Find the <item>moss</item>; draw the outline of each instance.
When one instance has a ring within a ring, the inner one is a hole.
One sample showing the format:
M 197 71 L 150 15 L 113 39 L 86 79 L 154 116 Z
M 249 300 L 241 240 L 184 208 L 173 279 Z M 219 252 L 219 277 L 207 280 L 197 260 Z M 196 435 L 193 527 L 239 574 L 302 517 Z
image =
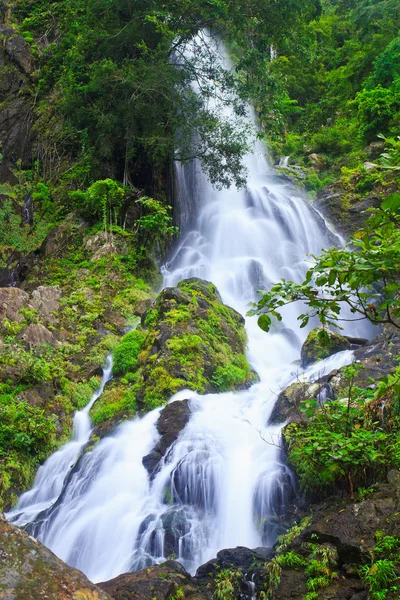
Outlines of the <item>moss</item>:
M 233 359 L 233 361 L 223 366 L 218 366 L 212 378 L 212 382 L 219 391 L 223 392 L 236 389 L 240 386 L 246 385 L 250 381 L 254 380 L 256 376 L 252 372 L 245 356 L 243 355 L 239 355 Z
M 138 379 L 135 387 L 139 405 L 149 409 L 164 404 L 175 392 L 187 387 L 200 393 L 237 389 L 254 381 L 254 376 L 244 354 L 247 342 L 242 315 L 223 304 L 215 286 L 211 283 L 194 278 L 180 282 L 176 288 L 168 288 L 162 291 L 156 301 L 156 306 L 149 309 L 145 316 L 144 323 L 148 330 L 142 349 L 138 356 Z
M 71 381 L 64 377 L 60 382 L 61 388 L 63 393 L 62 396 L 69 401 L 74 410 L 82 410 L 89 402 L 94 392 L 100 385 L 100 377 L 92 377 L 90 380 L 82 382 L 77 382 Z M 57 399 L 59 404 L 64 404 L 62 397 L 58 396 Z
M 348 349 L 350 345 L 349 341 L 344 337 L 337 333 L 322 327 L 320 327 L 311 331 L 303 345 L 301 351 L 301 355 L 303 366 L 323 359 L 337 352 Z
M 134 390 L 120 383 L 116 383 L 110 388 L 105 390 L 100 398 L 96 402 L 90 411 L 90 415 L 94 425 L 98 425 L 107 420 L 115 418 L 120 413 L 131 410 L 132 414 L 137 410 L 136 396 Z
M 117 376 L 135 370 L 138 363 L 138 356 L 142 348 L 146 335 L 146 333 L 140 330 L 135 330 L 125 335 L 120 342 L 115 348 L 113 352 L 113 371 Z

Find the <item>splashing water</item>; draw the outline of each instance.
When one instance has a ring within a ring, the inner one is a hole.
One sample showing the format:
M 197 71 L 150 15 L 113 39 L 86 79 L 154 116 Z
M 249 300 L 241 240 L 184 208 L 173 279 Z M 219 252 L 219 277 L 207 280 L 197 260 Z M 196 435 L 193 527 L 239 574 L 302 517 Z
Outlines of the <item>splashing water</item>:
M 19 525 L 33 522 L 32 532 L 62 559 L 85 572 L 92 581 L 101 581 L 163 560 L 173 553 L 192 572 L 223 548 L 241 545 L 251 547 L 273 544 L 281 528 L 281 521 L 293 496 L 293 477 L 285 464 L 279 444 L 280 427 L 267 424 L 278 394 L 301 375 L 309 381 L 353 361 L 353 352 L 342 352 L 302 371 L 296 364 L 306 332 L 298 328 L 297 318 L 302 307 L 294 305 L 283 309 L 283 320 L 269 335 L 259 329 L 255 318 L 246 317 L 249 361 L 260 377 L 260 382 L 243 392 L 202 395 L 187 390 L 179 392 L 169 402 L 190 398 L 191 417 L 178 439 L 165 456 L 154 479 L 150 479 L 141 461 L 153 448 L 159 437 L 155 427 L 161 408 L 119 427 L 114 436 L 104 439 L 92 450 L 77 458 L 90 433 L 89 406 L 75 417 L 74 440 L 49 459 L 39 471 L 32 490 L 22 496 L 16 510 L 7 516 Z M 182 215 L 183 235 L 162 271 L 165 286 L 171 286 L 183 279 L 196 276 L 212 281 L 218 288 L 225 302 L 245 315 L 256 292 L 283 278 L 301 281 L 308 267 L 307 255 L 339 242 L 319 214 L 310 207 L 298 190 L 277 180 L 259 145 L 256 152 L 246 158 L 248 185 L 245 190 L 230 189 L 217 191 L 210 185 L 196 162 L 186 167 L 177 164 L 177 211 Z

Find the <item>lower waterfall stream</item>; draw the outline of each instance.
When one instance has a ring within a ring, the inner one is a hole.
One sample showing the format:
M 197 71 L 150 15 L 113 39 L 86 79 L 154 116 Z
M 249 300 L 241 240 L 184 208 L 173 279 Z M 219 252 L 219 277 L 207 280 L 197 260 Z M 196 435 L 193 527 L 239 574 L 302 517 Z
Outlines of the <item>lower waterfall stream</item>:
M 32 490 L 21 496 L 18 506 L 6 516 L 17 525 L 28 525 L 36 537 L 70 565 L 82 570 L 93 582 L 105 581 L 127 571 L 139 569 L 167 558 L 171 547 L 185 567 L 192 572 L 223 548 L 238 546 L 254 547 L 273 544 L 279 531 L 279 521 L 293 493 L 292 475 L 285 465 L 279 445 L 280 426 L 269 426 L 268 421 L 279 392 L 300 376 L 310 381 L 353 360 L 352 351 L 342 352 L 308 368 L 303 375 L 297 362 L 307 330 L 299 330 L 297 319 L 302 307 L 292 306 L 283 310 L 283 321 L 267 334 L 258 327 L 256 317 L 246 317 L 249 362 L 260 377 L 260 382 L 245 391 L 202 395 L 184 389 L 169 401 L 190 398 L 191 418 L 164 460 L 154 480 L 150 480 L 141 460 L 153 449 L 158 437 L 156 424 L 161 408 L 123 424 L 116 431 L 78 459 L 79 451 L 90 437 L 89 408 L 84 410 L 84 432 L 76 430 L 72 441 L 56 453 L 40 468 Z M 177 188 L 182 192 L 195 184 L 194 214 L 169 260 L 163 267 L 164 286 L 172 286 L 184 278 L 198 277 L 214 282 L 226 303 L 245 315 L 257 291 L 282 278 L 301 280 L 307 269 L 306 255 L 315 254 L 338 241 L 319 214 L 311 208 L 298 190 L 277 178 L 260 149 L 247 158 L 248 184 L 246 190 L 226 189 L 219 192 L 211 187 L 196 161 L 187 168 L 177 166 Z M 110 362 L 104 372 L 102 388 L 111 374 Z

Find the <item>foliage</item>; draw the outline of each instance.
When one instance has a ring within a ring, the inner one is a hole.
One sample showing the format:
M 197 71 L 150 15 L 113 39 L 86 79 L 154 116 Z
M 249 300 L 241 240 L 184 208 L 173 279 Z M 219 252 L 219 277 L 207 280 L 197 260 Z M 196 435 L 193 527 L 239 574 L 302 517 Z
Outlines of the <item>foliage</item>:
M 365 400 L 373 400 L 371 391 L 354 388 L 353 382 L 357 372 L 357 365 L 351 365 L 344 372 L 349 381 L 348 387 L 342 391 L 344 398 L 324 404 L 314 399 L 304 401 L 300 407 L 310 421 L 299 425 L 291 424 L 284 429 L 284 436 L 288 446 L 289 461 L 299 476 L 301 487 L 309 494 L 326 495 L 338 488 L 347 489 L 353 497 L 356 487 L 372 483 L 384 477 L 388 469 L 399 466 L 399 453 L 397 435 L 397 429 L 387 432 L 382 429 L 380 423 L 374 421 L 373 415 L 364 410 Z M 379 398 L 379 391 L 374 394 Z
M 259 319 L 259 325 L 267 332 L 271 326 L 273 316 L 281 320 L 280 309 L 285 305 L 299 301 L 303 302 L 309 309 L 298 317 L 302 328 L 306 326 L 310 318 L 317 317 L 323 326 L 330 325 L 340 328 L 339 323 L 349 319 L 340 312 L 345 304 L 356 318 L 365 318 L 376 324 L 387 323 L 400 328 L 400 309 L 398 298 L 400 286 L 400 194 L 395 193 L 386 199 L 379 210 L 375 211 L 361 230 L 354 235 L 349 246 L 345 248 L 334 248 L 324 251 L 318 258 L 313 256 L 315 264 L 308 270 L 304 282 L 299 284 L 285 280 L 273 285 L 268 292 L 260 292 L 262 296 L 251 313 L 263 312 Z
M 240 585 L 243 580 L 243 575 L 241 571 L 232 567 L 219 570 L 214 580 L 215 586 L 213 595 L 216 600 L 234 600 L 240 591 Z
M 269 599 L 274 597 L 274 590 L 278 588 L 280 583 L 283 569 L 303 570 L 307 579 L 307 587 L 309 591 L 306 597 L 309 600 L 313 600 L 318 597 L 316 591 L 328 586 L 337 577 L 337 573 L 333 570 L 336 565 L 337 556 L 335 551 L 331 546 L 327 545 L 308 544 L 301 546 L 301 554 L 292 549 L 288 549 L 310 523 L 310 517 L 306 517 L 299 524 L 295 523 L 288 531 L 288 532 L 279 538 L 275 557 L 268 563 L 264 567 L 262 571 L 263 585 L 263 589 L 260 594 L 260 598 L 265 598 Z
M 135 222 L 135 226 L 139 236 L 139 240 L 145 245 L 149 243 L 150 238 L 153 247 L 158 245 L 164 250 L 166 243 L 170 238 L 178 233 L 178 228 L 172 225 L 172 218 L 170 214 L 171 207 L 164 206 L 161 202 L 149 197 L 141 197 L 136 202 L 139 206 L 141 210 L 141 216 Z
M 20 489 L 30 484 L 35 470 L 55 447 L 55 421 L 46 416 L 43 409 L 32 406 L 17 397 L 23 388 L 15 388 L 8 384 L 0 384 L 0 509 L 4 508 L 4 504 L 15 496 L 10 490 L 11 485 L 17 483 Z
M 120 210 L 125 196 L 125 192 L 122 186 L 112 179 L 98 180 L 90 186 L 86 192 L 72 192 L 71 197 L 77 209 L 88 219 L 95 222 L 101 219 L 106 233 L 109 228 L 112 237 L 112 227 L 113 223 L 117 224 Z
M 371 600 L 383 600 L 395 593 L 400 591 L 400 579 L 398 570 L 398 566 L 400 561 L 400 538 L 393 536 L 385 536 L 382 532 L 376 531 L 376 545 L 372 551 L 373 559 L 370 564 L 364 565 L 360 570 L 360 576 L 363 582 L 368 586 Z
M 50 5 L 40 0 L 33 5 L 29 0 L 19 0 L 14 11 L 14 18 L 19 21 L 22 34 L 31 44 L 40 66 L 36 105 L 37 127 L 40 132 L 39 154 L 45 177 L 49 179 L 55 170 L 65 185 L 86 185 L 104 173 L 127 184 L 134 183 L 152 193 L 165 173 L 167 165 L 174 159 L 186 160 L 199 155 L 212 181 L 221 185 L 244 182 L 242 159 L 248 147 L 244 133 L 247 129 L 241 97 L 247 93 L 236 76 L 224 68 L 215 51 L 214 29 L 227 38 L 241 41 L 243 59 L 241 72 L 251 72 L 247 49 L 250 38 L 259 50 L 284 37 L 285 27 L 295 27 L 316 14 L 317 0 L 283 0 L 277 3 L 272 0 L 250 5 L 242 0 L 232 3 L 225 0 L 204 3 L 197 0 L 167 3 L 163 0 L 128 3 L 124 0 L 101 1 L 65 0 Z M 216 95 L 216 82 L 223 91 L 219 99 L 222 104 L 234 104 L 236 115 L 229 117 L 209 101 Z M 195 94 L 192 83 L 200 87 L 202 95 Z

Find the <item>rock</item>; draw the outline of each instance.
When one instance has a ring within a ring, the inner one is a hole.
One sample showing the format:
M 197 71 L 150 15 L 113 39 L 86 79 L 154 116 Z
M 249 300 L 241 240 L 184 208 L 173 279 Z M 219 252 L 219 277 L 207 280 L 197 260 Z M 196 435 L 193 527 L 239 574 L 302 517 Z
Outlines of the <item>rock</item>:
M 326 186 L 317 193 L 317 198 L 314 204 L 315 208 L 321 211 L 334 226 L 344 237 L 349 238 L 353 233 L 361 228 L 369 215 L 366 209 L 379 207 L 382 202 L 382 197 L 380 193 L 372 191 L 369 195 L 361 199 L 355 195 L 349 206 L 343 203 L 343 199 L 347 194 L 345 190 L 341 188 L 336 184 Z
M 142 317 L 142 326 L 148 332 L 141 352 L 138 356 L 139 367 L 137 400 L 140 407 L 153 407 L 163 404 L 177 391 L 187 388 L 201 393 L 241 389 L 252 384 L 257 379 L 245 356 L 247 342 L 243 317 L 235 310 L 223 304 L 217 289 L 212 283 L 195 278 L 181 281 L 175 288 L 165 288 L 159 295 L 156 302 Z
M 21 36 L 17 35 L 13 27 L 2 27 L 2 33 L 3 40 L 0 50 L 0 90 L 3 100 L 0 107 L 0 141 L 2 145 L 2 153 L 5 157 L 0 168 L 0 181 L 15 182 L 15 177 L 11 170 L 19 158 L 23 166 L 27 166 L 32 154 L 32 126 L 33 112 L 32 107 L 34 99 L 30 87 L 30 75 L 33 69 L 32 57 L 30 47 Z
M 127 245 L 121 237 L 114 236 L 111 240 L 109 233 L 102 232 L 94 236 L 88 238 L 85 244 L 87 250 L 92 253 L 91 261 L 99 260 L 105 256 L 115 254 L 122 255 L 128 253 Z
M 343 336 L 337 333 L 322 327 L 318 327 L 310 332 L 301 349 L 301 354 L 302 366 L 305 367 L 314 362 L 324 359 L 331 355 L 344 350 L 350 349 L 350 342 Z M 324 336 L 321 340 L 321 333 Z
M 17 337 L 23 341 L 29 350 L 37 349 L 43 346 L 49 345 L 54 347 L 61 345 L 54 337 L 53 335 L 47 328 L 40 324 L 31 324 L 26 327 L 19 333 Z
M 32 73 L 33 69 L 33 61 L 31 52 L 29 44 L 25 40 L 22 36 L 16 35 L 11 35 L 8 40 L 6 46 L 6 51 L 9 57 L 19 68 L 23 73 L 28 75 Z M 10 32 L 11 28 L 7 28 L 7 32 Z
M 0 288 L 0 324 L 5 318 L 12 322 L 16 320 L 19 324 L 25 319 L 19 312 L 21 308 L 34 308 L 30 301 L 28 294 L 19 288 L 9 287 Z
M 195 586 L 192 578 L 178 562 L 172 561 L 167 561 L 159 565 L 154 565 L 134 573 L 127 573 L 119 576 L 107 582 L 99 583 L 98 586 L 108 593 L 115 600 L 132 600 L 132 598 L 139 600 L 172 600 L 173 597 L 181 599 L 190 598 L 193 600 L 205 600 L 208 598 Z
M 312 386 L 308 383 L 297 382 L 292 384 L 282 392 L 279 395 L 269 419 L 269 424 L 273 425 L 288 422 L 294 422 L 298 423 L 305 420 L 303 414 L 300 410 L 300 403 L 307 398 L 314 397 L 312 393 L 310 397 L 309 390 Z
M 362 563 L 369 559 L 370 553 L 376 544 L 375 533 L 381 531 L 388 535 L 395 535 L 399 531 L 400 521 L 399 504 L 395 489 L 392 484 L 382 484 L 377 487 L 377 491 L 363 501 L 357 502 L 350 501 L 340 502 L 332 500 L 313 507 L 312 523 L 300 534 L 299 543 L 313 541 L 317 543 L 330 543 L 337 549 L 339 566 L 350 563 Z
M 308 157 L 307 157 L 315 171 L 320 172 L 326 169 L 327 165 L 326 158 L 319 154 L 313 153 L 308 155 Z
M 59 312 L 60 308 L 59 300 L 61 296 L 61 291 L 58 285 L 56 286 L 40 286 L 32 292 L 33 305 L 38 309 L 39 313 L 43 320 L 51 324 L 55 324 L 58 319 L 57 313 Z
M 49 550 L 21 529 L 9 523 L 0 516 L 0 597 L 5 600 L 42 600 L 46 598 L 53 600 L 112 600 L 111 596 L 105 591 L 91 583 L 83 573 L 70 567 L 60 560 Z
M 190 413 L 189 400 L 184 400 L 180 401 L 175 401 L 167 405 L 161 412 L 156 425 L 157 429 L 161 436 L 151 453 L 144 457 L 142 461 L 145 467 L 151 476 L 154 476 L 161 460 L 166 454 L 168 450 L 177 439 L 180 433 L 184 429 L 190 418 Z

